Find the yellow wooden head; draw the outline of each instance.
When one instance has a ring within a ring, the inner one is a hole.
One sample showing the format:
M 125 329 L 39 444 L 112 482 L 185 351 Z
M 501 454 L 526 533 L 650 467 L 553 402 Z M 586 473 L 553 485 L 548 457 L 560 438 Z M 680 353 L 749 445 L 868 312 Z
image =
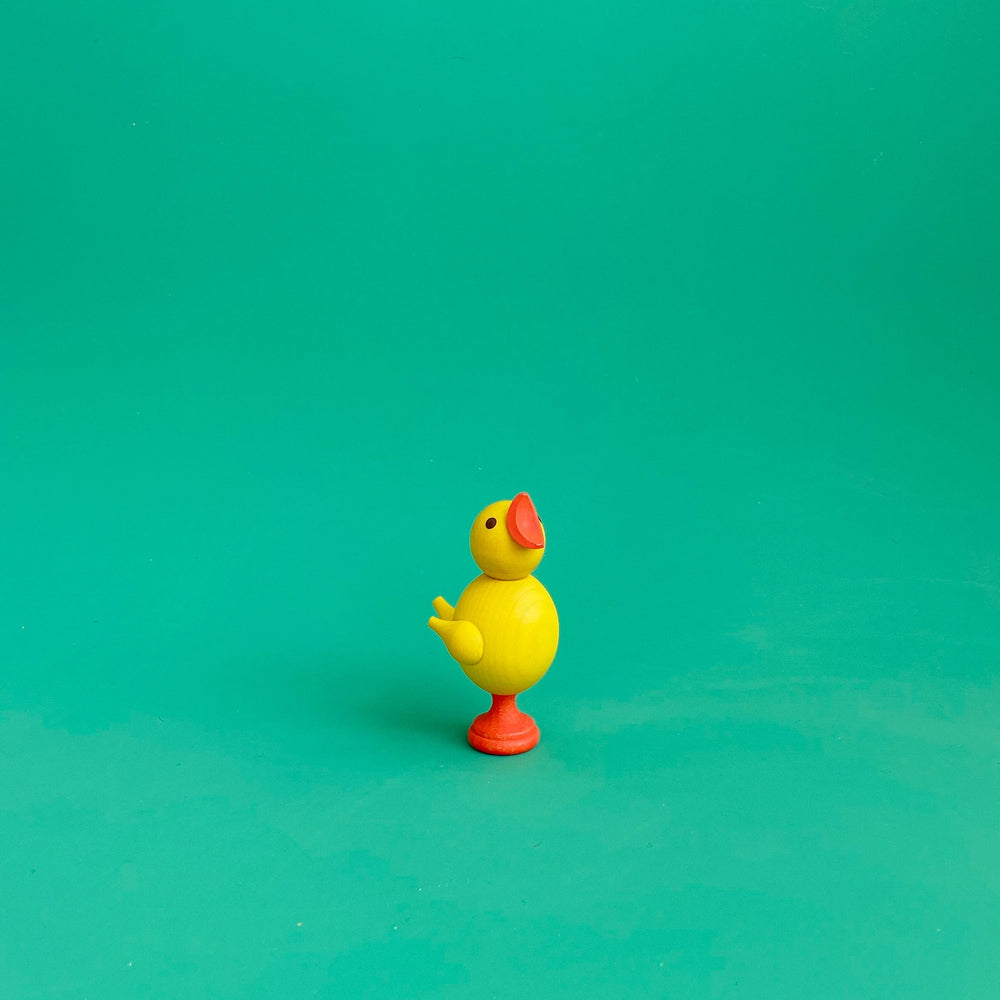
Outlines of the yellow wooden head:
M 528 493 L 520 493 L 512 500 L 497 501 L 483 509 L 475 520 L 470 533 L 470 547 L 475 562 L 486 575 L 499 580 L 516 580 L 529 576 L 539 564 L 544 553 L 545 543 L 544 529 Z

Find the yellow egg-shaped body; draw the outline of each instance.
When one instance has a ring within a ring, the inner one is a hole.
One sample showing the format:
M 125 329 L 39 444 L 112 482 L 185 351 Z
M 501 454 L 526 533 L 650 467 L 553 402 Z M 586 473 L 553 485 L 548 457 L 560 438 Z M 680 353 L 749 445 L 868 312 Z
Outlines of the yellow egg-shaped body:
M 480 687 L 493 694 L 516 694 L 534 685 L 545 673 L 554 659 L 558 643 L 558 618 L 554 602 L 543 585 L 530 575 L 517 580 L 499 580 L 483 574 L 470 583 L 461 596 L 455 608 L 454 619 L 471 621 L 482 633 L 484 654 L 475 665 L 462 665 L 467 676 Z

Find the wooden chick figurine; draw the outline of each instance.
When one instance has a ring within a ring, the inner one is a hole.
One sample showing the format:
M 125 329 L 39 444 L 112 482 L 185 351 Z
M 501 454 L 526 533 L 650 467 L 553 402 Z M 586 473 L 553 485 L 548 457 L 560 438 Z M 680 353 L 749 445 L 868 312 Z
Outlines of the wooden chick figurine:
M 558 619 L 555 605 L 545 588 L 531 575 L 544 554 L 545 533 L 529 495 L 522 492 L 513 499 L 495 502 L 481 512 L 471 528 L 470 545 L 473 558 L 483 573 L 468 585 L 454 608 L 440 595 L 433 603 L 436 613 L 427 624 L 442 638 L 448 651 L 475 684 L 492 694 L 492 708 L 474 720 L 468 732 L 469 743 L 479 751 L 499 755 L 518 754 L 532 749 L 541 737 L 535 721 L 516 707 L 516 695 L 535 684 L 545 674 L 555 655 L 558 642 Z

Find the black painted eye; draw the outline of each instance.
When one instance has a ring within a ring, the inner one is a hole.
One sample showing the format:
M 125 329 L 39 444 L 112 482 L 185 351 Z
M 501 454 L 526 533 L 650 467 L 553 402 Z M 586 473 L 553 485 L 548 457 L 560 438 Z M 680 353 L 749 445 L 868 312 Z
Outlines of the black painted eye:
M 497 523 L 496 518 L 490 517 L 486 520 L 485 525 L 487 529 L 491 529 L 495 527 Z

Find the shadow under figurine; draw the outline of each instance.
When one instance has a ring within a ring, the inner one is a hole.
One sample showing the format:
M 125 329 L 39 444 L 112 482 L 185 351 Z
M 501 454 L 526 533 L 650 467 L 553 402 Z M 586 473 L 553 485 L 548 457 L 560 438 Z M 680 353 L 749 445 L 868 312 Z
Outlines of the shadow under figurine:
M 512 500 L 499 501 L 486 507 L 475 520 L 470 533 L 470 552 L 483 573 L 468 585 L 454 608 L 440 595 L 433 603 L 436 613 L 428 622 L 470 679 L 492 695 L 492 708 L 474 720 L 467 734 L 471 745 L 482 752 L 499 755 L 521 754 L 535 746 L 541 736 L 535 721 L 516 706 L 516 695 L 532 686 L 544 675 L 555 657 L 558 641 L 558 618 L 554 602 L 542 584 L 531 575 L 545 552 L 545 532 L 529 495 L 522 492 Z

